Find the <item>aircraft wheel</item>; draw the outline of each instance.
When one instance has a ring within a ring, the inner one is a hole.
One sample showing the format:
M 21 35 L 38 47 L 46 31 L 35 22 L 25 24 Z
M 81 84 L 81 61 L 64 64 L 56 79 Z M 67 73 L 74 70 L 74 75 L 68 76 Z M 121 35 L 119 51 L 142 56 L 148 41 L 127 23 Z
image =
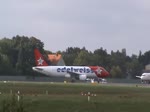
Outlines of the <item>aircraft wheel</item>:
M 75 79 L 71 79 L 71 82 L 74 83 L 75 81 Z

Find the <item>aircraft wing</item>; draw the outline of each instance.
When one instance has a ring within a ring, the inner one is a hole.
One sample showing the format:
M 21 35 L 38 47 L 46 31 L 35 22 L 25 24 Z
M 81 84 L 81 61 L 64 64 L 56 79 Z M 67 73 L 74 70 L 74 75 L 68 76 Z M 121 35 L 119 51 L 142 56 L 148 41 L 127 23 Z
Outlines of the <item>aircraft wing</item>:
M 69 71 L 66 73 L 71 74 L 69 75 L 73 78 L 76 78 L 80 76 L 78 75 L 82 75 L 81 74 L 73 72 L 69 72 Z
M 87 78 L 86 74 L 82 74 L 73 72 L 68 71 L 67 73 L 70 74 L 71 78 L 73 78 L 79 80 L 86 80 Z

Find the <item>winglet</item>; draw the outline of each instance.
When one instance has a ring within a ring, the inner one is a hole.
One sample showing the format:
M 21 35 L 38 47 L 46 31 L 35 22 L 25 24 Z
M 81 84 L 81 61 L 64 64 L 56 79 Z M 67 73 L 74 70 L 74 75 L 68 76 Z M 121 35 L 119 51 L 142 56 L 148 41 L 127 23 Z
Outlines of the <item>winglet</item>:
M 39 50 L 36 48 L 34 50 L 34 54 L 35 58 L 36 66 L 48 66 L 48 64 L 47 64 Z

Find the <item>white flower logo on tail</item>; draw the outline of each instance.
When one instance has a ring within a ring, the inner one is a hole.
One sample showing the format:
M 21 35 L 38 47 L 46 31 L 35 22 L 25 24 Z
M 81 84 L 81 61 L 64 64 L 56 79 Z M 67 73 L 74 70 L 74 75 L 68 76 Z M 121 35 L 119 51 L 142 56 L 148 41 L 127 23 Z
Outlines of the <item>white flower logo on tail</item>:
M 38 65 L 43 65 L 44 60 L 40 57 L 37 61 L 38 61 Z

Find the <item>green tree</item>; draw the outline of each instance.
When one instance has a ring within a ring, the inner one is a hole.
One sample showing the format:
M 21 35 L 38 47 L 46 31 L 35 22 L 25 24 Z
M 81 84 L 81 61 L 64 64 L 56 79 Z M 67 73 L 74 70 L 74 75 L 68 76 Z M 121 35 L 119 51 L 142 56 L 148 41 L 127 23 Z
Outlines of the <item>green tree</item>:
M 141 63 L 139 61 L 137 56 L 136 55 L 132 55 L 131 60 L 131 62 L 126 63 L 127 70 L 128 74 L 130 74 L 132 78 L 136 78 L 134 77 L 142 73 L 143 67 Z
M 74 61 L 80 52 L 82 50 L 80 48 L 76 47 L 72 48 L 74 47 L 68 47 L 66 51 L 62 53 L 64 61 L 65 61 L 66 65 L 73 65 Z
M 113 66 L 110 72 L 111 76 L 114 78 L 122 78 L 122 71 L 120 67 L 118 66 Z
M 139 58 L 138 59 L 140 63 L 144 66 L 148 64 L 150 64 L 150 51 L 145 52 L 142 56 L 142 54 L 140 51 L 139 55 Z
M 43 50 L 44 45 L 43 42 L 42 42 L 34 37 L 30 37 L 20 36 L 16 35 L 18 36 L 14 37 L 11 39 L 4 38 L 0 40 L 0 47 L 1 61 L 1 65 L 0 67 L 1 69 L 5 66 L 3 65 L 8 66 L 10 67 L 9 72 L 12 76 L 13 74 L 24 75 L 30 75 L 34 72 L 32 70 L 32 66 L 36 65 L 35 64 L 34 55 L 33 51 L 35 47 L 36 48 L 40 49 L 40 51 L 44 52 L 44 48 Z M 3 74 L 6 74 L 6 71 L 5 73 L 3 68 Z M 6 57 L 4 60 L 4 56 Z M 7 58 L 7 62 L 6 60 Z
M 90 65 L 90 61 L 91 63 L 90 58 L 90 53 L 89 55 L 88 51 L 84 50 L 82 50 L 78 55 L 76 59 L 74 60 L 74 64 L 72 65 Z
M 94 52 L 94 57 L 93 55 L 95 65 L 97 65 L 105 67 L 107 66 L 109 62 L 108 57 L 107 51 L 105 50 L 103 50 L 102 46 L 100 49 L 96 49 Z

